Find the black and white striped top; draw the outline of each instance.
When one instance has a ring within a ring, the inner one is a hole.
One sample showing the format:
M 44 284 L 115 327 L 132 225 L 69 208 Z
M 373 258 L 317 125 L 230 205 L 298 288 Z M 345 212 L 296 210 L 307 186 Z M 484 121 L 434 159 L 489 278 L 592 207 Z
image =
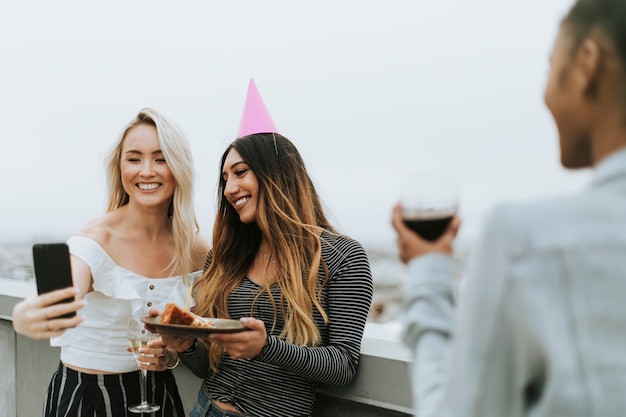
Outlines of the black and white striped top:
M 254 317 L 265 322 L 269 342 L 258 357 L 248 360 L 234 360 L 225 355 L 216 374 L 209 374 L 204 380 L 207 390 L 214 399 L 235 405 L 244 413 L 260 417 L 270 417 L 310 416 L 313 412 L 317 383 L 335 386 L 344 386 L 351 382 L 357 371 L 362 337 L 373 294 L 373 283 L 367 254 L 361 244 L 347 236 L 322 233 L 322 257 L 329 271 L 329 280 L 323 292 L 322 304 L 329 317 L 329 324 L 325 325 L 320 314 L 315 312 L 314 317 L 322 337 L 322 344 L 317 347 L 292 345 L 277 337 L 285 324 L 281 316 L 276 317 L 267 292 L 255 300 L 261 288 L 246 277 L 229 297 L 229 311 L 231 318 Z M 280 288 L 274 284 L 270 289 L 275 300 L 280 300 Z M 320 268 L 319 278 L 323 280 L 323 272 Z

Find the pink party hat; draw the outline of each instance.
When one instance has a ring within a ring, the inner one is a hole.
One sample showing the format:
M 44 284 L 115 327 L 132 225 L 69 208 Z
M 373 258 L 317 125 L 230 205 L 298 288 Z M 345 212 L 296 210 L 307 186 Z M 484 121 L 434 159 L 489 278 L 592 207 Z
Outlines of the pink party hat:
M 255 84 L 253 79 L 250 79 L 248 89 L 245 105 L 241 120 L 237 138 L 259 133 L 279 133 L 270 115 L 265 106 L 261 96 Z

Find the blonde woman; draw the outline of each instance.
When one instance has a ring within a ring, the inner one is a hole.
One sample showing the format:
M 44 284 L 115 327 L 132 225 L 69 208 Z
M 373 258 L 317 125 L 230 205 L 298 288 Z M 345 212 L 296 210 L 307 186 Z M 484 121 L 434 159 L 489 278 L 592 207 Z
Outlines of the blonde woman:
M 73 280 L 77 298 L 87 304 L 81 309 L 82 322 L 74 328 L 71 319 L 50 319 L 59 307 L 49 307 L 43 297 L 32 297 L 16 307 L 13 318 L 16 331 L 32 337 L 56 336 L 51 339 L 52 345 L 61 347 L 61 361 L 51 380 L 45 405 L 44 416 L 116 416 L 128 415 L 127 408 L 140 402 L 138 365 L 127 347 L 127 320 L 132 315 L 148 315 L 150 308 L 163 305 L 168 300 L 184 304 L 188 286 L 199 277 L 209 249 L 208 243 L 199 233 L 193 202 L 193 163 L 188 142 L 184 134 L 173 122 L 153 109 L 142 109 L 127 126 L 107 158 L 108 201 L 107 214 L 92 221 L 78 233 L 68 239 L 71 255 Z M 177 354 L 159 340 L 144 350 L 145 369 L 165 372 L 150 372 L 148 399 L 160 405 L 157 416 L 185 416 L 173 375 L 168 369 L 178 363 Z M 63 329 L 60 335 L 48 333 L 59 326 Z

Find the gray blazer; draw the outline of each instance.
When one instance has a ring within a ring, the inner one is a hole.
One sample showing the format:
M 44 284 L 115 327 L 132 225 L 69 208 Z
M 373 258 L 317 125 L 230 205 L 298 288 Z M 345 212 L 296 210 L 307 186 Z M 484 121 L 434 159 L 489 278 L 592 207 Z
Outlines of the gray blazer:
M 413 389 L 416 413 L 420 417 L 442 416 L 511 417 L 525 416 L 542 417 L 626 417 L 626 149 L 608 156 L 596 167 L 590 186 L 578 195 L 551 199 L 527 204 L 503 205 L 493 210 L 485 224 L 485 230 L 473 253 L 457 310 L 453 298 L 454 261 L 438 253 L 411 260 L 406 284 L 402 339 L 413 351 Z

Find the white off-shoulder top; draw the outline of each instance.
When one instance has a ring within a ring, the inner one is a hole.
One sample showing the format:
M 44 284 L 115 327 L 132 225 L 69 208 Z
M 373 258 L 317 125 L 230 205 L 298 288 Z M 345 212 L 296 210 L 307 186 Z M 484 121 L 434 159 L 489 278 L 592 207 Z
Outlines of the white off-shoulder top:
M 117 373 L 131 372 L 138 368 L 132 353 L 128 352 L 127 321 L 131 315 L 146 316 L 151 308 L 163 309 L 166 302 L 171 301 L 181 306 L 185 305 L 188 289 L 181 277 L 155 278 L 144 277 L 118 266 L 102 247 L 96 241 L 80 236 L 72 236 L 67 241 L 71 254 L 80 258 L 90 267 L 93 279 L 93 290 L 85 295 L 87 304 L 80 312 L 86 319 L 75 328 L 67 330 L 63 335 L 51 339 L 51 346 L 61 346 L 61 359 L 64 363 L 79 367 Z M 190 283 L 195 282 L 202 274 L 201 270 L 188 275 Z

